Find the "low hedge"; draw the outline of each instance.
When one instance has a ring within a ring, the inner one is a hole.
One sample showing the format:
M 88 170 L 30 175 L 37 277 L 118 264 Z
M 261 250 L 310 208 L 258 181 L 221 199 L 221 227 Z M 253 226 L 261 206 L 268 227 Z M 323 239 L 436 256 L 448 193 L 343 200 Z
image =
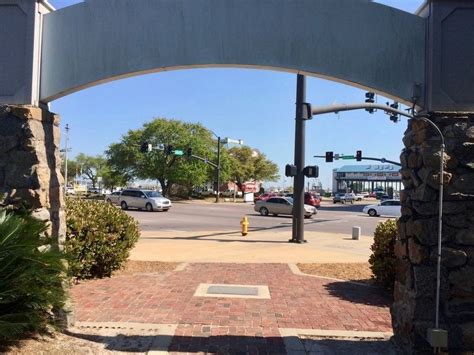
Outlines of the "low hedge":
M 389 290 L 393 289 L 395 277 L 395 260 L 396 260 L 394 248 L 398 232 L 396 221 L 392 219 L 378 224 L 374 233 L 374 241 L 371 247 L 372 253 L 369 259 L 370 266 L 375 278 L 376 282 Z
M 112 272 L 121 268 L 123 264 L 127 259 L 131 250 L 139 238 L 139 231 L 138 222 L 121 210 L 110 204 L 100 201 L 95 201 L 70 198 L 66 200 L 66 211 L 67 229 L 65 245 L 65 249 L 69 257 L 69 269 L 70 275 L 78 279 L 102 278 L 111 276 Z

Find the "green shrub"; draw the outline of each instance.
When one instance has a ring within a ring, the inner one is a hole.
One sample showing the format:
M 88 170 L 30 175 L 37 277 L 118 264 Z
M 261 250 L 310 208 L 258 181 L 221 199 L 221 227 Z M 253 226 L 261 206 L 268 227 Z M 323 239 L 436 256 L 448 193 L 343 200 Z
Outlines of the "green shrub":
M 27 215 L 16 215 L 5 210 L 0 210 L 0 342 L 13 340 L 28 331 L 42 331 L 48 324 L 58 326 L 51 309 L 62 309 L 66 299 L 66 292 L 62 285 L 65 281 L 65 270 L 64 257 L 60 252 L 49 248 L 51 240 L 45 237 L 46 223 Z
M 388 220 L 378 224 L 374 233 L 374 242 L 371 247 L 372 253 L 369 259 L 370 266 L 375 278 L 376 282 L 380 284 L 389 290 L 393 289 L 395 274 L 395 261 L 396 259 L 394 251 L 394 247 L 397 236 L 397 225 L 395 220 Z
M 69 271 L 72 277 L 81 279 L 109 277 L 113 271 L 121 268 L 122 264 L 128 259 L 129 252 L 139 238 L 139 232 L 138 223 L 131 217 L 121 210 L 110 204 L 100 201 L 91 201 L 79 199 L 66 199 L 66 211 L 67 229 L 65 245 L 65 249 L 69 256 Z

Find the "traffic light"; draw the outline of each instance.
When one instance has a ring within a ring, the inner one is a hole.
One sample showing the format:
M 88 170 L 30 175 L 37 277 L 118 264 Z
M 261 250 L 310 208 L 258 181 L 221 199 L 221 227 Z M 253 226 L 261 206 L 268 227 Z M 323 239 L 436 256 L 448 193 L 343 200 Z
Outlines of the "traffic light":
M 309 178 L 317 178 L 319 175 L 319 167 L 317 166 L 306 166 L 303 170 L 304 175 Z
M 293 177 L 297 175 L 297 167 L 295 165 L 287 164 L 285 167 L 285 176 L 288 177 Z
M 370 104 L 375 103 L 375 98 L 374 100 L 375 94 L 376 93 L 370 92 L 366 92 L 365 95 L 366 99 L 365 102 Z M 373 113 L 375 110 L 371 108 L 366 108 L 365 110 L 370 113 Z
M 357 150 L 356 153 L 356 161 L 362 161 L 362 152 L 361 150 Z
M 391 113 L 390 116 L 390 120 L 394 122 L 394 123 L 398 122 L 399 117 L 398 114 L 394 113 Z M 391 108 L 396 109 L 398 110 L 399 106 L 398 102 L 393 102 L 390 106 Z
M 145 142 L 141 144 L 140 149 L 141 152 L 144 153 L 152 151 L 152 144 L 147 143 L 149 142 Z
M 164 151 L 166 156 L 167 155 L 171 155 L 173 152 L 173 146 L 171 145 L 166 145 Z
M 186 156 L 189 158 L 193 157 L 192 156 L 192 148 L 188 147 L 190 148 L 187 148 L 186 152 Z
M 333 159 L 334 155 L 332 151 L 328 152 L 326 152 L 326 162 L 333 162 Z

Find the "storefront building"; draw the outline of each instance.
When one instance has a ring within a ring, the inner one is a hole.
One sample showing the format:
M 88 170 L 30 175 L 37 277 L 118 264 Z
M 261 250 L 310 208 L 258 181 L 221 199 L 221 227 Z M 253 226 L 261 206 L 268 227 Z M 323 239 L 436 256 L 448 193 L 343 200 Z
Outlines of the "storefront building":
M 398 195 L 402 188 L 401 175 L 399 171 L 400 167 L 390 164 L 382 164 L 378 165 L 347 165 L 333 170 L 333 192 L 350 192 L 359 193 L 366 192 L 371 193 L 377 191 L 382 191 L 389 194 L 394 194 Z

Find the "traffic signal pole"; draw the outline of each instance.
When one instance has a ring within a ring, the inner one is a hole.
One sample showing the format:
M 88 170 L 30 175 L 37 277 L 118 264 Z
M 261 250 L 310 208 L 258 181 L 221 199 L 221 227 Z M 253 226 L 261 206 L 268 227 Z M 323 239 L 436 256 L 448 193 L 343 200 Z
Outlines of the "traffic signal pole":
M 217 157 L 216 176 L 216 184 L 217 182 L 216 191 L 216 203 L 219 203 L 219 199 L 220 181 L 220 152 L 221 142 L 221 138 L 219 135 L 217 138 Z
M 296 167 L 297 173 L 294 177 L 294 192 L 293 197 L 294 201 L 293 208 L 292 238 L 288 242 L 297 243 L 304 243 L 304 175 L 303 171 L 305 164 L 305 126 L 307 117 L 305 117 L 304 106 L 306 99 L 306 79 L 304 75 L 298 74 L 297 77 L 296 104 L 295 131 L 294 164 Z

